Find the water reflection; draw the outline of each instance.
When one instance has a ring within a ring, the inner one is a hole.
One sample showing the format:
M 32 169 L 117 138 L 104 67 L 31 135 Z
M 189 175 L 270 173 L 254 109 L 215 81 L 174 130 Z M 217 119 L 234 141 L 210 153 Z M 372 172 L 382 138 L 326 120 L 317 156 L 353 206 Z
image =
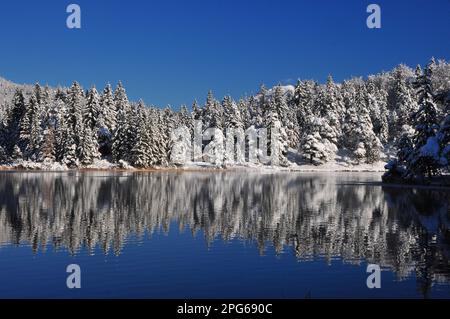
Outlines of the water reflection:
M 4 172 L 0 175 L 0 245 L 30 243 L 35 251 L 51 245 L 57 248 L 65 248 L 75 255 L 82 247 L 91 250 L 100 245 L 105 253 L 113 250 L 118 256 L 129 234 L 152 233 L 159 230 L 168 231 L 170 224 L 176 221 L 181 229 L 189 228 L 194 234 L 202 230 L 208 243 L 219 237 L 223 240 L 237 239 L 256 242 L 262 255 L 268 245 L 273 245 L 277 253 L 292 250 L 301 261 L 323 256 L 328 261 L 338 257 L 349 263 L 358 264 L 364 261 L 380 264 L 393 270 L 400 279 L 414 275 L 425 296 L 434 282 L 450 282 L 450 194 L 448 190 L 438 190 L 386 187 L 367 182 L 375 179 L 374 175 L 276 173 L 271 174 L 232 172 L 190 173 L 30 173 Z

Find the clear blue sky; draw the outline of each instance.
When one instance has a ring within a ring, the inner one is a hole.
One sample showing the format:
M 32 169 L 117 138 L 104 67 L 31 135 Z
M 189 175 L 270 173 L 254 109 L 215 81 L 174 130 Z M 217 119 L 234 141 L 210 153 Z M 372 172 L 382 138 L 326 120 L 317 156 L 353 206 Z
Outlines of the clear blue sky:
M 107 81 L 114 84 L 122 79 L 132 100 L 143 98 L 147 103 L 162 106 L 169 104 L 176 108 L 182 103 L 190 104 L 196 98 L 203 102 L 208 90 L 212 89 L 218 98 L 228 93 L 237 98 L 257 91 L 261 82 L 269 86 L 279 83 L 293 83 L 298 78 L 311 78 L 324 82 L 329 72 L 339 81 L 353 75 L 362 76 L 390 69 L 401 62 L 413 66 L 426 63 L 430 57 L 450 59 L 450 0 L 366 1 L 362 0 L 329 1 L 271 0 L 164 0 L 159 1 L 129 0 L 125 1 L 103 0 L 42 0 L 38 1 L 6 0 L 0 2 L 0 75 L 15 82 L 68 85 L 76 79 L 86 88 L 94 84 L 101 90 Z M 80 4 L 82 11 L 82 27 L 79 31 L 66 28 L 66 6 L 71 3 Z M 366 28 L 366 6 L 371 3 L 378 3 L 382 10 L 382 28 L 377 30 Z

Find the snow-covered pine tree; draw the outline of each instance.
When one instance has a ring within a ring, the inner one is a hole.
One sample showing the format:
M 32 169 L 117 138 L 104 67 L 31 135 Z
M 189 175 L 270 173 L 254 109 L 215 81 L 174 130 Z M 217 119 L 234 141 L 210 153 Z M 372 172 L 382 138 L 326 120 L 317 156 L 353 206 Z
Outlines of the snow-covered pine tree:
M 216 128 L 223 129 L 224 122 L 223 115 L 223 110 L 220 103 L 214 98 L 213 92 L 209 90 L 206 102 L 204 108 L 204 118 L 203 116 L 204 125 L 203 129 L 212 128 Z
M 91 131 L 96 133 L 99 130 L 103 123 L 99 123 L 101 119 L 103 121 L 101 109 L 100 95 L 94 86 L 89 89 L 87 94 L 85 107 L 83 111 L 83 121 L 84 125 L 90 127 Z
M 55 139 L 55 130 L 53 126 L 49 125 L 48 124 L 43 133 L 43 137 L 40 149 L 39 151 L 38 160 L 42 162 L 48 163 L 52 163 L 56 160 Z
M 58 90 L 55 95 L 53 103 L 56 112 L 55 117 L 55 160 L 58 162 L 62 162 L 64 155 L 65 142 L 66 136 L 65 137 L 66 131 L 66 120 L 67 116 L 66 114 L 67 110 L 65 101 L 67 97 L 65 92 L 59 89 Z
M 173 144 L 171 138 L 172 132 L 177 126 L 176 119 L 176 115 L 170 107 L 170 105 L 163 110 L 162 115 L 161 131 L 163 138 L 162 142 L 164 155 L 163 160 L 161 164 L 165 166 L 169 164 L 170 160 L 170 152 L 172 148 Z
M 292 107 L 296 113 L 297 122 L 299 127 L 299 135 L 305 135 L 304 131 L 305 131 L 308 124 L 308 120 L 313 114 L 314 104 L 316 95 L 315 92 L 316 84 L 312 81 L 301 81 L 299 79 L 295 88 L 294 95 L 292 101 L 293 106 Z
M 51 127 L 55 130 L 58 124 L 58 116 L 59 106 L 56 102 L 56 98 L 57 97 L 53 98 L 49 88 L 47 85 L 44 89 L 43 99 L 44 107 L 42 125 L 43 130 L 44 130 L 49 127 Z M 61 94 L 58 91 L 57 94 Z
M 244 126 L 241 113 L 241 110 L 236 103 L 232 100 L 231 96 L 225 96 L 222 102 L 222 108 L 224 112 L 225 120 L 225 127 L 241 128 Z
M 436 174 L 439 165 L 435 147 L 435 141 L 430 140 L 430 144 L 427 145 L 429 139 L 435 137 L 436 133 L 439 128 L 439 125 L 437 117 L 438 111 L 434 98 L 432 84 L 431 80 L 432 76 L 434 61 L 431 61 L 423 71 L 422 74 L 419 73 L 415 84 L 417 88 L 417 93 L 419 101 L 418 109 L 412 116 L 412 121 L 415 132 L 413 137 L 414 151 L 408 164 L 408 170 L 409 176 L 424 176 L 425 174 L 430 177 Z
M 331 159 L 332 150 L 327 140 L 322 138 L 319 132 L 322 125 L 323 119 L 314 116 L 310 116 L 309 122 L 308 129 L 304 131 L 304 136 L 303 134 L 300 150 L 300 152 L 305 159 L 311 164 L 319 165 L 325 163 Z
M 240 99 L 238 103 L 238 108 L 241 115 L 242 123 L 242 128 L 244 129 L 252 125 L 251 122 L 251 118 L 249 105 L 248 98 L 242 98 L 244 99 Z
M 393 119 L 391 122 L 390 135 L 396 138 L 400 135 L 397 135 L 401 132 L 404 125 L 410 124 L 411 117 L 413 113 L 417 111 L 417 105 L 412 88 L 407 84 L 406 79 L 404 73 L 401 68 L 397 68 L 394 72 L 394 100 Z
M 12 155 L 15 146 L 20 144 L 20 133 L 22 124 L 21 123 L 25 120 L 27 120 L 26 114 L 27 112 L 27 107 L 24 96 L 22 90 L 16 89 L 13 97 L 12 106 L 9 110 L 7 116 L 5 131 L 6 136 L 4 144 L 6 153 Z M 23 144 L 23 149 L 25 146 Z
M 159 112 L 154 108 L 149 108 L 146 113 L 145 121 L 145 125 L 149 140 L 148 144 L 150 149 L 148 155 L 149 155 L 148 162 L 149 166 L 155 166 L 159 164 L 161 156 L 162 142 L 161 143 L 162 138 L 159 132 L 159 125 L 158 127 L 159 119 Z
M 251 95 L 248 99 L 247 103 L 248 113 L 248 118 L 245 127 L 248 128 L 251 126 L 257 127 L 258 125 L 262 125 L 263 119 L 258 106 L 258 102 L 255 96 Z
M 192 136 L 193 130 L 193 125 L 192 116 L 188 109 L 186 105 L 182 105 L 179 112 L 178 111 L 178 116 L 177 123 L 182 126 L 185 126 L 191 133 Z
M 322 116 L 327 120 L 328 124 L 331 128 L 332 134 L 336 139 L 336 143 L 340 139 L 342 134 L 341 119 L 341 115 L 344 111 L 343 99 L 340 93 L 339 87 L 335 83 L 331 75 L 329 75 L 327 79 L 325 90 L 325 109 L 322 109 Z M 331 141 L 332 141 L 332 138 L 325 137 Z
M 39 103 L 40 104 L 42 100 L 42 89 L 41 85 L 37 82 L 37 84 L 36 82 L 33 89 L 33 93 L 36 99 L 37 103 Z
M 440 155 L 441 159 L 440 161 L 442 166 L 447 167 L 447 173 L 450 173 L 450 94 L 447 98 L 447 105 L 445 109 L 445 114 L 444 119 L 440 125 L 440 129 L 437 135 L 437 139 L 440 147 Z
M 222 107 L 224 111 L 225 115 L 225 128 L 226 132 L 225 143 L 225 164 L 229 165 L 236 162 L 240 163 L 244 163 L 245 149 L 244 150 L 245 144 L 244 125 L 241 113 L 242 105 L 238 106 L 232 99 L 230 96 L 226 96 L 222 103 Z
M 48 123 L 46 122 L 54 120 L 53 119 L 55 114 L 54 105 L 52 99 L 52 94 L 49 86 L 47 85 L 42 89 L 41 96 L 41 103 L 40 101 L 41 107 L 40 106 L 41 111 L 41 115 L 42 130 L 44 130 Z
M 198 104 L 197 100 L 194 100 L 193 104 L 192 105 L 192 117 L 194 121 L 198 120 L 202 120 L 203 116 L 203 110 Z
M 273 103 L 279 119 L 283 128 L 286 133 L 288 147 L 297 148 L 300 139 L 298 122 L 296 120 L 295 113 L 295 109 L 289 107 L 287 102 L 285 93 L 281 85 L 276 85 L 273 95 Z
M 0 145 L 0 165 L 5 164 L 9 162 L 9 158 L 6 152 L 3 147 L 3 146 Z
M 100 100 L 100 116 L 99 120 L 101 127 L 106 128 L 111 136 L 116 128 L 116 115 L 117 117 L 116 109 L 116 105 L 114 99 L 113 92 L 110 84 L 108 83 L 105 87 L 102 93 Z
M 21 149 L 21 150 L 25 155 L 27 157 L 30 140 L 31 125 L 32 117 L 32 109 L 36 109 L 37 103 L 36 97 L 33 93 L 29 99 L 28 103 L 26 107 L 26 113 L 22 118 L 19 124 L 19 140 L 17 144 Z
M 23 160 L 23 155 L 21 150 L 19 146 L 17 144 L 13 146 L 13 150 L 12 152 L 11 159 L 14 163 L 15 162 Z
M 75 145 L 66 145 L 70 150 L 75 149 L 76 151 L 80 142 L 80 131 L 83 126 L 83 110 L 85 107 L 85 102 L 84 93 L 82 88 L 79 83 L 75 81 L 70 88 L 67 95 L 67 107 L 66 118 L 67 132 L 70 136 L 66 137 Z M 77 156 L 78 159 L 78 153 Z
M 97 135 L 95 131 L 92 130 L 90 126 L 86 124 L 81 127 L 79 132 L 80 138 L 79 136 L 78 155 L 81 165 L 90 165 L 96 160 L 100 158 L 100 153 L 98 149 L 99 147 L 97 139 Z
M 113 136 L 117 123 L 117 119 L 116 108 L 114 100 L 113 92 L 110 84 L 108 83 L 105 87 L 100 97 L 99 115 L 98 122 L 98 138 L 99 150 L 102 155 L 108 158 L 111 154 Z
M 278 104 L 276 99 L 272 99 L 272 100 L 268 102 L 268 106 L 265 115 L 264 123 L 265 123 L 267 131 L 267 153 L 271 160 L 271 165 L 277 165 L 286 166 L 288 162 L 287 161 L 288 141 L 287 134 L 279 118 L 279 110 L 280 105 Z M 260 149 L 265 146 L 260 145 Z
M 414 132 L 414 130 L 408 125 L 404 125 L 402 129 L 402 133 L 397 141 L 396 145 L 397 151 L 397 158 L 398 164 L 402 166 L 403 167 L 405 167 L 408 162 L 410 161 L 410 157 L 413 153 L 414 147 L 412 139 Z
M 135 125 L 134 135 L 135 134 L 133 146 L 131 150 L 131 165 L 142 168 L 148 167 L 151 165 L 152 151 L 150 144 L 150 138 L 145 121 L 146 121 L 145 112 L 145 105 L 141 99 L 136 108 Z
M 377 91 L 377 97 L 379 109 L 379 118 L 376 124 L 376 127 L 374 127 L 374 131 L 377 136 L 382 144 L 387 144 L 389 137 L 389 112 L 387 106 L 387 92 L 382 88 Z
M 37 101 L 42 101 L 42 97 L 40 88 L 37 83 L 35 91 L 31 96 L 29 100 L 26 116 L 22 122 L 21 127 L 20 137 L 21 143 L 24 147 L 24 152 L 25 158 L 34 161 L 38 160 L 38 154 L 41 146 L 42 140 L 42 112 L 42 105 Z
M 69 167 L 78 167 L 79 163 L 77 151 L 77 146 L 76 142 L 72 133 L 73 132 L 72 128 L 68 125 L 67 116 L 63 121 L 61 125 L 58 130 L 60 134 L 61 139 L 59 141 L 58 149 L 60 160 L 61 163 Z
M 331 158 L 333 153 L 336 152 L 338 142 L 342 134 L 340 116 L 340 112 L 342 112 L 343 107 L 338 95 L 340 93 L 331 76 L 329 76 L 325 87 L 320 87 L 317 89 L 318 95 L 315 101 L 315 105 L 317 109 L 316 116 L 321 118 L 318 122 L 313 116 L 308 117 L 313 120 L 314 123 L 307 125 L 311 127 L 315 127 L 316 131 L 320 132 L 320 136 L 328 141 L 330 143 L 324 142 L 331 147 L 328 151 Z M 321 126 L 318 126 L 319 122 Z
M 114 133 L 112 145 L 112 153 L 113 159 L 116 163 L 120 160 L 129 161 L 131 146 L 130 142 L 128 139 L 131 135 L 130 128 L 129 117 L 131 110 L 130 104 L 124 88 L 120 81 L 115 91 L 114 100 L 116 108 L 117 116 L 117 125 Z
M 59 158 L 61 162 L 69 167 L 74 167 L 78 166 L 80 156 L 79 152 L 82 148 L 79 148 L 80 143 L 81 133 L 84 129 L 82 112 L 84 108 L 85 102 L 83 89 L 81 87 L 77 82 L 73 82 L 72 86 L 70 87 L 64 100 L 65 102 L 65 106 L 61 111 L 63 114 L 58 125 L 58 129 L 56 138 L 58 146 L 57 147 L 57 158 Z M 56 103 L 61 103 L 63 100 L 58 98 Z
M 157 110 L 156 116 L 153 121 L 152 142 L 154 149 L 153 153 L 155 157 L 155 164 L 165 166 L 167 165 L 170 154 L 169 155 L 166 148 L 171 147 L 171 143 L 166 140 L 171 137 L 168 135 L 170 134 L 167 126 L 168 122 L 165 118 L 164 112 L 160 110 Z
M 264 84 L 262 84 L 261 83 L 259 92 L 256 97 L 256 119 L 255 124 L 257 129 L 266 126 L 265 122 L 269 115 L 270 111 L 269 112 L 270 104 L 269 106 L 270 99 L 268 90 Z
M 365 82 L 366 90 L 365 88 L 366 95 L 366 99 L 367 99 L 366 103 L 374 130 L 376 132 L 378 127 L 381 125 L 379 125 L 380 117 L 380 110 L 378 98 L 378 89 L 377 89 L 375 84 L 375 80 L 373 76 L 369 76 L 368 80 Z
M 353 102 L 348 102 L 351 104 L 347 107 L 346 120 L 344 126 L 345 145 L 353 154 L 358 163 L 364 162 L 369 163 L 374 163 L 380 159 L 380 153 L 381 143 L 374 133 L 367 103 L 367 94 L 365 85 L 359 84 L 356 90 L 355 98 Z

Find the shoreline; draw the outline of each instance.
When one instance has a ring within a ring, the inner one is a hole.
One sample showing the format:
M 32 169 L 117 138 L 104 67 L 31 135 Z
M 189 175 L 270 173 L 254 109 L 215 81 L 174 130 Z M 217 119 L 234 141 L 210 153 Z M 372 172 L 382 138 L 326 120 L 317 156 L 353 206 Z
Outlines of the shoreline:
M 386 182 L 381 179 L 382 175 L 385 171 L 376 168 L 370 169 L 365 169 L 361 166 L 356 165 L 352 168 L 345 168 L 333 169 L 325 167 L 310 168 L 299 165 L 300 166 L 282 167 L 260 166 L 239 166 L 227 167 L 205 166 L 162 167 L 148 168 L 127 168 L 111 167 L 107 168 L 97 167 L 87 167 L 59 169 L 32 169 L 20 167 L 8 166 L 0 166 L 0 173 L 7 172 L 16 173 L 78 173 L 97 172 L 120 173 L 153 173 L 166 172 L 179 174 L 184 173 L 208 173 L 237 172 L 242 171 L 246 172 L 266 174 L 275 173 L 301 173 L 306 174 L 315 173 L 319 174 L 332 173 L 349 173 L 353 174 L 358 173 L 373 173 L 371 174 L 380 173 L 380 182 L 370 182 L 369 185 L 376 186 L 394 188 L 412 188 L 450 190 L 450 177 L 445 176 L 444 180 L 449 182 L 448 184 L 437 184 L 432 182 L 424 183 L 402 182 L 395 181 L 391 182 Z
M 286 167 L 260 166 L 247 166 L 241 165 L 220 167 L 211 165 L 197 165 L 177 166 L 163 167 L 141 168 L 129 167 L 131 168 L 109 167 L 88 167 L 66 168 L 61 166 L 58 168 L 53 168 L 37 167 L 29 168 L 18 165 L 13 165 L 11 166 L 0 166 L 0 171 L 35 172 L 213 172 L 236 171 L 263 172 L 261 173 L 274 172 L 287 172 L 310 173 L 318 173 L 322 172 L 327 173 L 383 173 L 386 171 L 378 167 L 368 168 L 370 167 L 357 165 L 350 167 L 328 167 L 324 166 L 312 167 L 309 165 L 296 165 Z

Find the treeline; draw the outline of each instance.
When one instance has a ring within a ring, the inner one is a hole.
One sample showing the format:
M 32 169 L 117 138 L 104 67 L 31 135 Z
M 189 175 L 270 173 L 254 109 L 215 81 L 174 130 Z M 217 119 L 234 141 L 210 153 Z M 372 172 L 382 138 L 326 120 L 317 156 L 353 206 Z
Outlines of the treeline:
M 128 163 L 136 167 L 169 166 L 172 147 L 171 133 L 173 129 L 184 126 L 194 133 L 194 121 L 202 121 L 203 130 L 209 128 L 255 130 L 267 128 L 269 136 L 271 128 L 282 126 L 278 140 L 280 152 L 280 165 L 288 165 L 287 152 L 298 151 L 306 162 L 318 165 L 334 159 L 337 153 L 345 160 L 354 164 L 376 162 L 395 145 L 399 148 L 397 167 L 404 166 L 405 170 L 433 174 L 448 170 L 450 64 L 445 61 L 436 62 L 433 58 L 424 71 L 419 66 L 415 71 L 401 64 L 392 71 L 370 76 L 366 79 L 354 78 L 336 84 L 330 75 L 325 85 L 309 80 L 298 81 L 296 86 L 279 86 L 269 89 L 262 85 L 258 94 L 235 101 L 228 95 L 219 102 L 210 91 L 203 106 L 194 101 L 190 111 L 186 105 L 176 112 L 169 108 L 147 107 L 143 102 L 133 103 L 128 100 L 124 87 L 120 82 L 114 92 L 109 84 L 100 94 L 94 87 L 85 92 L 76 81 L 70 88 L 53 90 L 36 84 L 28 99 L 19 88 L 15 93 L 12 101 L 0 109 L 0 163 L 9 164 L 22 160 L 38 162 L 58 162 L 71 167 L 90 165 L 97 159 L 103 158 L 116 163 Z M 434 146 L 433 161 L 425 157 L 431 146 Z M 429 137 L 436 137 L 433 143 L 429 141 Z M 210 142 L 204 141 L 203 147 Z M 422 150 L 428 143 L 427 150 Z

